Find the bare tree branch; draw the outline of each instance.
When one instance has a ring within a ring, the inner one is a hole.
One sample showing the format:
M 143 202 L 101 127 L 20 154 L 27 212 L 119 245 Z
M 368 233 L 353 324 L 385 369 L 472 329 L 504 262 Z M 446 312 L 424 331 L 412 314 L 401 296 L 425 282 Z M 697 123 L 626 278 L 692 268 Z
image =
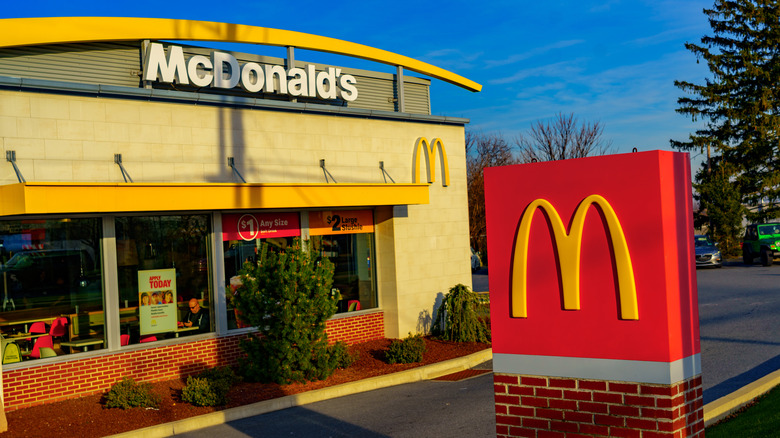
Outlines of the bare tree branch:
M 483 262 L 487 262 L 484 186 L 483 171 L 486 167 L 491 167 L 516 164 L 518 160 L 513 156 L 511 147 L 502 136 L 495 134 L 489 135 L 467 131 L 465 138 L 467 158 L 467 177 L 470 239 L 472 247 L 481 252 L 483 258 Z
M 549 161 L 583 157 L 597 155 L 605 155 L 614 153 L 611 140 L 606 140 L 602 138 L 604 126 L 599 122 L 579 124 L 578 119 L 572 114 L 559 113 L 551 122 L 538 121 L 533 123 L 529 131 L 526 135 L 519 134 L 515 139 L 515 143 L 519 150 L 519 158 L 521 162 L 544 161 Z

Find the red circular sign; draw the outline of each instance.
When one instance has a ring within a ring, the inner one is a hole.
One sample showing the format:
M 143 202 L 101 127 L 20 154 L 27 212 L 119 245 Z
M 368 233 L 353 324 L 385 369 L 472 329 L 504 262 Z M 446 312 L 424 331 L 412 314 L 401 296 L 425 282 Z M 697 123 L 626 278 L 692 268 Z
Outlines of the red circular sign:
M 254 215 L 249 214 L 245 214 L 238 219 L 237 226 L 237 230 L 239 235 L 242 239 L 246 241 L 250 241 L 254 240 L 258 237 L 260 230 L 259 223 L 257 219 Z

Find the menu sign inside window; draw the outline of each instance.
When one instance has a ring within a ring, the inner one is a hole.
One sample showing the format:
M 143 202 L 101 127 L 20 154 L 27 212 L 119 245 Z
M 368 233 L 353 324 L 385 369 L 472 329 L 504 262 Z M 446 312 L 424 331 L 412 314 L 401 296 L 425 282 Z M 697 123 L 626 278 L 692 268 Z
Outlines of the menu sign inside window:
M 369 210 L 329 210 L 327 211 L 318 211 L 309 213 L 309 227 L 311 235 L 328 235 L 341 234 L 374 233 L 373 211 Z
M 238 240 L 251 241 L 260 238 L 289 237 L 300 236 L 300 222 L 298 213 L 292 212 L 287 212 L 283 213 L 255 213 L 223 214 L 222 219 L 223 237 L 223 241 Z

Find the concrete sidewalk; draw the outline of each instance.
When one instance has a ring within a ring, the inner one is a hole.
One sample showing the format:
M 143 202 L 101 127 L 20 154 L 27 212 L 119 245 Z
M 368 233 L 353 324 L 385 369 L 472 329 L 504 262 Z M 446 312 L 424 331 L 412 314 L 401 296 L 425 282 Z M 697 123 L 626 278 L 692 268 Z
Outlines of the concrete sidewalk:
M 116 435 L 113 437 L 164 437 L 176 435 L 249 417 L 316 402 L 393 386 L 433 379 L 445 375 L 473 368 L 492 359 L 492 350 L 485 350 L 467 356 L 405 371 L 325 388 L 265 401 L 194 417 L 170 423 L 153 426 Z M 704 406 L 705 426 L 711 425 L 749 403 L 755 398 L 767 392 L 780 383 L 780 370 Z

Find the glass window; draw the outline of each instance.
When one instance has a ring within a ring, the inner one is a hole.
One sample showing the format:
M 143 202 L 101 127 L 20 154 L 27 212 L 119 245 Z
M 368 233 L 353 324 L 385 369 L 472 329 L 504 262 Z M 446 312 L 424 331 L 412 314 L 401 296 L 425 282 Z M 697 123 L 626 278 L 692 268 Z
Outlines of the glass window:
M 270 250 L 283 249 L 292 244 L 294 238 L 300 236 L 300 221 L 298 213 L 281 212 L 283 213 L 255 213 L 223 214 L 222 218 L 223 230 L 223 254 L 225 266 L 225 284 L 229 295 L 236 287 L 237 274 L 245 262 L 255 262 L 260 247 L 263 242 L 268 244 Z M 231 301 L 228 296 L 226 313 L 229 329 L 245 327 Z
M 208 215 L 171 215 L 167 216 L 133 216 L 116 218 L 118 281 L 120 304 L 120 328 L 122 345 L 146 342 L 213 331 L 209 260 L 209 249 L 210 221 Z
M 0 314 L 0 326 L 4 363 L 101 348 L 105 348 L 103 282 L 101 245 L 102 221 L 98 218 L 65 218 L 60 219 L 0 221 L 0 262 L 2 297 L 2 310 Z
M 309 219 L 312 247 L 334 263 L 334 271 L 333 288 L 338 290 L 341 296 L 338 309 L 338 313 L 374 308 L 378 307 L 375 280 L 375 267 L 372 263 L 374 256 L 373 212 L 369 210 L 343 210 L 334 211 L 310 212 Z

